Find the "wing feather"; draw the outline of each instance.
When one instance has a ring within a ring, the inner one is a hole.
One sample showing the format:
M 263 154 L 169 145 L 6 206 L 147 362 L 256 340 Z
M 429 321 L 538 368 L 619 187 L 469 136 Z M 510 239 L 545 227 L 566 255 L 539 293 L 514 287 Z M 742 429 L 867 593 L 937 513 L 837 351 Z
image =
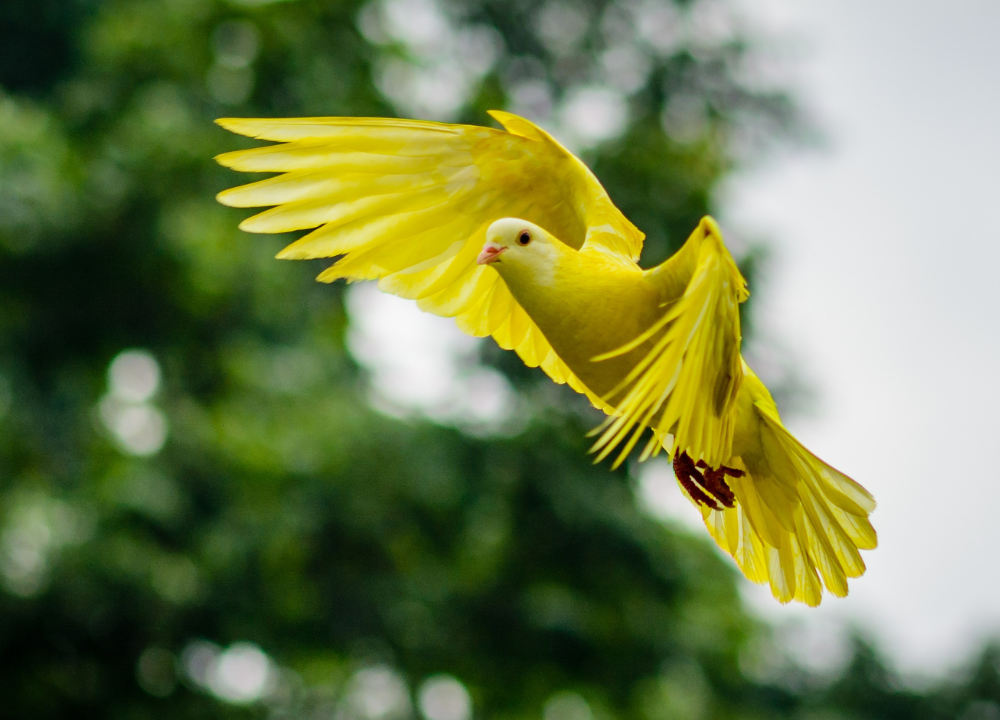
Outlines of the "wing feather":
M 741 379 L 739 302 L 747 297 L 745 282 L 724 244 L 717 226 L 711 218 L 705 218 L 680 251 L 657 270 L 649 271 L 652 277 L 673 282 L 681 275 L 687 283 L 677 298 L 668 302 L 660 320 L 632 342 L 596 360 L 612 358 L 651 342 L 651 349 L 610 395 L 624 395 L 613 403 L 615 408 L 594 448 L 599 461 L 620 447 L 616 465 L 624 460 L 646 428 L 653 428 L 653 435 L 642 457 L 655 453 L 668 436 L 673 436 L 673 452 L 683 451 L 715 468 L 730 458 L 735 421 L 734 403 Z
M 587 392 L 497 276 L 474 264 L 489 224 L 500 217 L 521 217 L 539 225 L 577 249 L 586 241 L 633 260 L 639 257 L 643 236 L 613 204 L 588 168 L 540 128 L 512 114 L 493 112 L 505 130 L 398 119 L 368 118 L 222 119 L 217 122 L 229 131 L 278 144 L 226 153 L 216 159 L 223 165 L 243 172 L 273 172 L 282 174 L 219 193 L 219 202 L 235 207 L 273 207 L 245 220 L 240 227 L 248 232 L 269 233 L 312 230 L 278 254 L 285 259 L 340 258 L 318 277 L 321 281 L 378 279 L 381 290 L 416 300 L 423 311 L 455 318 L 461 330 L 477 336 L 493 335 L 503 347 L 515 350 L 528 366 L 541 366 L 554 380 Z

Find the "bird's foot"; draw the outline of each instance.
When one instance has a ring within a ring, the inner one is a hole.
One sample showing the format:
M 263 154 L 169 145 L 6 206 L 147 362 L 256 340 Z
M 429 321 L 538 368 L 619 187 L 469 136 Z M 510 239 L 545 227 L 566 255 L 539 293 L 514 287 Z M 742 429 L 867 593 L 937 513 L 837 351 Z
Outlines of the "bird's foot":
M 716 469 L 711 468 L 701 459 L 696 464 L 686 452 L 675 453 L 673 463 L 674 471 L 677 479 L 695 502 L 717 510 L 721 509 L 718 503 L 727 508 L 735 507 L 736 498 L 725 479 L 726 476 L 739 477 L 745 475 L 744 471 L 726 466 L 721 466 Z

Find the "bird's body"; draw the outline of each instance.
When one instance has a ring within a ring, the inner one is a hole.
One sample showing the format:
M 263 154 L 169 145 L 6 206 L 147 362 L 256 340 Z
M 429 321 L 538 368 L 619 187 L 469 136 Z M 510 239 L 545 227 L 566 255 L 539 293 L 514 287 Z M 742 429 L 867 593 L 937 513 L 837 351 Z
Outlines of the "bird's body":
M 640 460 L 667 448 L 682 490 L 701 511 L 709 532 L 752 581 L 769 583 L 777 599 L 819 604 L 823 585 L 840 597 L 847 594 L 847 579 L 865 572 L 858 550 L 875 548 L 876 537 L 868 518 L 875 502 L 861 486 L 816 458 L 783 428 L 770 393 L 740 357 L 739 303 L 747 298 L 745 283 L 712 218 L 704 218 L 680 251 L 656 268 L 643 270 L 636 263 L 643 236 L 614 206 L 588 168 L 540 129 L 515 115 L 494 113 L 508 131 L 401 120 L 347 118 L 219 121 L 230 130 L 286 144 L 226 154 L 219 161 L 238 170 L 284 172 L 280 176 L 221 193 L 220 201 L 239 207 L 277 206 L 242 223 L 245 229 L 262 233 L 317 228 L 280 253 L 279 258 L 342 257 L 320 279 L 377 279 L 382 290 L 416 300 L 423 310 L 455 318 L 460 328 L 474 335 L 488 335 L 555 379 L 583 393 L 609 416 L 595 447 L 599 460 L 615 451 L 619 464 L 650 429 Z
M 508 271 L 509 262 L 499 261 L 495 266 L 515 299 L 538 326 L 557 354 L 592 393 L 602 397 L 614 389 L 649 349 L 649 341 L 625 355 L 594 363 L 593 358 L 624 346 L 654 324 L 662 314 L 659 306 L 666 299 L 658 286 L 636 265 L 610 260 L 602 253 L 587 249 L 577 251 L 560 242 L 552 242 L 554 259 L 547 272 L 539 273 Z

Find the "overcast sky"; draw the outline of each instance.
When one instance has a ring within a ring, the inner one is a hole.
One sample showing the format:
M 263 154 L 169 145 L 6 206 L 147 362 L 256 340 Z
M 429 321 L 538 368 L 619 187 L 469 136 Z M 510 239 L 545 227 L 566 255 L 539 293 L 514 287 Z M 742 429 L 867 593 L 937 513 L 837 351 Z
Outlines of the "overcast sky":
M 1000 4 L 994 0 L 766 0 L 747 3 L 749 13 L 797 39 L 800 95 L 825 127 L 830 146 L 821 152 L 798 153 L 735 180 L 721 196 L 725 221 L 771 238 L 775 260 L 763 294 L 762 325 L 795 350 L 821 398 L 815 416 L 793 419 L 792 429 L 814 452 L 866 485 L 880 502 L 873 519 L 880 536 L 880 549 L 867 555 L 868 575 L 854 583 L 847 601 L 826 601 L 818 613 L 774 607 L 766 591 L 749 593 L 770 617 L 800 616 L 818 622 L 851 617 L 879 634 L 903 670 L 928 671 L 949 666 L 1000 627 L 1000 470 L 997 403 L 1000 396 L 1000 290 L 995 287 L 1000 266 L 1000 232 L 996 220 L 1000 189 Z

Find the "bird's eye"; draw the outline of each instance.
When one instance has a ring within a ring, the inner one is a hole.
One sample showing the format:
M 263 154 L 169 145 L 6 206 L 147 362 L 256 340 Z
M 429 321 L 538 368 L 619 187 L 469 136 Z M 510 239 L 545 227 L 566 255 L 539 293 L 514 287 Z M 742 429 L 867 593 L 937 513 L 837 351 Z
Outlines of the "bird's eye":
M 527 230 L 523 230 L 519 235 L 517 239 L 517 243 L 522 246 L 526 246 L 531 240 L 531 235 Z

